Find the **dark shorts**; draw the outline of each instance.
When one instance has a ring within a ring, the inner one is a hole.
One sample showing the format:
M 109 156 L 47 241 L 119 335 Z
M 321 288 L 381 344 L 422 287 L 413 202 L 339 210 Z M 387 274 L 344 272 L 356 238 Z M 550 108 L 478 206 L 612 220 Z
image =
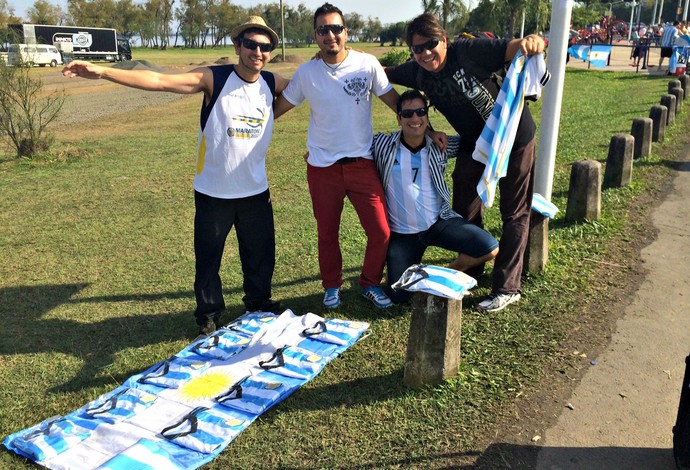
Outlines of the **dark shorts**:
M 661 56 L 662 58 L 666 58 L 671 57 L 673 51 L 673 47 L 662 47 L 661 50 Z

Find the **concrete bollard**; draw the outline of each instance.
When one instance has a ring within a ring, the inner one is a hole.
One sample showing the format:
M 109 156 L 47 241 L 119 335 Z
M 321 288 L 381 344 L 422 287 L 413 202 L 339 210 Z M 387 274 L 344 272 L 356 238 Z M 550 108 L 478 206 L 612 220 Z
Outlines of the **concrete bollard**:
M 573 163 L 571 172 L 566 213 L 565 220 L 575 222 L 582 221 L 586 219 L 592 220 L 596 220 L 600 217 L 601 211 L 601 164 L 593 160 L 584 160 Z
M 666 125 L 667 127 L 673 124 L 676 112 L 676 96 L 668 94 L 661 97 L 660 104 L 666 107 L 668 111 L 667 112 L 667 120 Z
M 526 251 L 523 266 L 523 270 L 531 274 L 539 274 L 543 272 L 548 261 L 548 226 L 549 218 L 538 212 L 532 211 L 530 217 L 530 226 L 528 242 L 528 246 Z
M 678 80 L 670 80 L 667 85 L 668 93 L 670 94 L 672 89 L 677 87 L 681 87 L 682 85 L 680 81 Z
M 632 135 L 618 134 L 612 137 L 610 143 L 608 156 L 605 169 L 603 188 L 610 188 L 630 185 L 633 165 L 633 148 L 636 144 L 636 140 Z
M 684 93 L 683 89 L 679 86 L 679 87 L 674 88 L 669 91 L 670 94 L 676 97 L 676 114 L 680 114 L 681 111 L 684 98 Z
M 679 77 L 678 78 L 681 85 L 681 87 L 684 91 L 684 96 L 688 96 L 690 84 L 690 80 L 688 76 L 684 74 Z
M 653 123 L 651 118 L 635 118 L 632 123 L 631 134 L 634 139 L 633 156 L 635 158 L 641 158 L 648 157 L 651 153 L 651 139 Z
M 650 110 L 650 116 L 649 116 L 652 120 L 653 125 L 652 130 L 652 142 L 663 142 L 664 140 L 665 131 L 667 120 L 667 116 L 668 110 L 666 106 L 660 105 L 654 105 Z
M 403 384 L 408 387 L 419 388 L 425 385 L 436 385 L 446 379 L 457 375 L 459 369 L 461 336 L 462 312 L 462 301 L 444 298 L 420 292 L 416 292 L 412 297 L 412 315 L 408 340 L 406 362 L 404 368 Z

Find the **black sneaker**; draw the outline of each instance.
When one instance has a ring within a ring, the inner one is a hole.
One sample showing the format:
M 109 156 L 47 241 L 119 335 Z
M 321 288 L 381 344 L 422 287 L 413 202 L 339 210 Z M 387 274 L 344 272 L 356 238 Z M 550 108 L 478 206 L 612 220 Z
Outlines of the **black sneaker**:
M 204 324 L 199 324 L 199 330 L 197 338 L 195 340 L 205 337 L 209 336 L 217 331 L 218 327 L 217 322 L 213 319 L 208 318 Z

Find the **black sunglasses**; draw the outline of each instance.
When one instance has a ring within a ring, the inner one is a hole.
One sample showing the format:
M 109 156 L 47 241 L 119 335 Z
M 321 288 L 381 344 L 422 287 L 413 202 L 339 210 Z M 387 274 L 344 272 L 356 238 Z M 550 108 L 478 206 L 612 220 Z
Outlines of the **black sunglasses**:
M 324 25 L 320 26 L 315 29 L 316 33 L 320 36 L 327 36 L 330 31 L 336 36 L 340 34 L 344 31 L 345 27 L 344 25 L 332 24 Z
M 427 115 L 428 111 L 429 110 L 425 107 L 421 108 L 413 109 L 407 109 L 401 110 L 398 114 L 400 117 L 408 119 L 412 117 L 415 113 L 418 117 L 422 117 Z
M 242 46 L 250 50 L 254 50 L 258 47 L 260 51 L 264 53 L 271 52 L 274 48 L 272 43 L 261 43 L 245 38 L 241 38 L 240 41 Z
M 413 53 L 417 54 L 421 54 L 426 50 L 430 50 L 435 48 L 439 43 L 439 39 L 433 38 L 422 44 L 416 45 L 412 45 L 410 48 Z

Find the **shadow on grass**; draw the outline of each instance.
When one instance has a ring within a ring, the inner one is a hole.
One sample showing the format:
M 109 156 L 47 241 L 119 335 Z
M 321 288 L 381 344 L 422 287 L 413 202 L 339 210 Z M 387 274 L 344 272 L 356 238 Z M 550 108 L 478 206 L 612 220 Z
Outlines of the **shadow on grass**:
M 89 284 L 67 284 L 59 285 L 23 286 L 0 289 L 4 333 L 0 338 L 0 355 L 29 354 L 48 352 L 57 352 L 83 359 L 83 367 L 66 383 L 50 390 L 51 392 L 74 391 L 87 387 L 111 384 L 115 380 L 120 382 L 140 370 L 128 371 L 115 375 L 102 374 L 103 370 L 107 369 L 114 361 L 115 354 L 124 349 L 141 347 L 165 341 L 182 339 L 191 315 L 189 311 L 151 315 L 139 315 L 111 318 L 100 321 L 79 321 L 67 319 L 43 318 L 47 313 L 61 305 L 71 303 L 150 301 L 164 299 L 188 297 L 189 293 L 181 292 L 147 295 L 100 297 L 73 300 L 74 295 L 86 288 Z
M 171 341 L 190 341 L 196 336 L 197 330 L 192 311 L 185 310 L 155 314 L 145 313 L 147 303 L 173 299 L 193 299 L 193 292 L 188 291 L 75 298 L 78 293 L 90 286 L 87 283 L 0 287 L 0 313 L 3 319 L 3 333 L 0 337 L 0 355 L 11 355 L 45 353 L 61 353 L 83 360 L 82 368 L 67 382 L 48 391 L 53 392 L 67 392 L 125 381 L 130 376 L 141 372 L 140 368 L 115 374 L 107 374 L 118 352 L 131 348 L 138 348 Z M 361 296 L 357 281 L 358 269 L 352 269 L 347 272 L 355 275 L 346 281 L 354 286 L 343 293 L 343 303 L 347 308 L 327 312 L 322 306 L 322 294 L 280 299 L 284 306 L 301 315 L 310 312 L 325 316 L 344 316 L 352 319 L 368 321 L 405 314 L 405 307 L 396 307 L 381 312 Z M 48 313 L 65 304 L 96 304 L 114 302 L 135 302 L 139 304 L 127 309 L 132 314 L 101 320 L 90 319 L 87 306 L 83 310 L 83 321 L 67 318 L 46 318 Z M 242 305 L 229 304 L 221 320 L 226 324 L 245 312 Z M 309 277 L 282 284 L 287 286 L 316 280 Z M 224 288 L 225 294 L 241 293 L 241 287 Z M 151 365 L 161 359 L 152 357 Z

